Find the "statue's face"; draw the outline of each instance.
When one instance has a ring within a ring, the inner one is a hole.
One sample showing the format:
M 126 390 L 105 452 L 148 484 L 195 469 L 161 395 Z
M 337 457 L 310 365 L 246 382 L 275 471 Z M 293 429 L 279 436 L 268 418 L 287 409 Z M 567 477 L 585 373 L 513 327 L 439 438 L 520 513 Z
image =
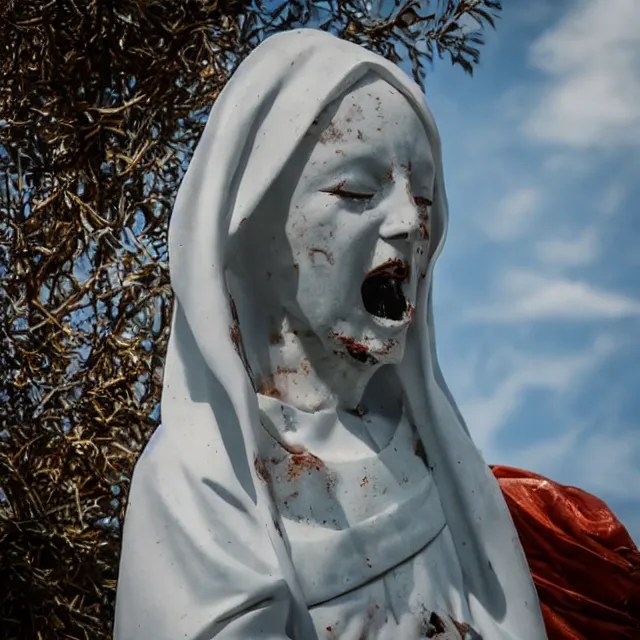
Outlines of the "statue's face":
M 287 310 L 318 336 L 327 348 L 364 365 L 399 362 L 403 355 L 407 331 L 414 318 L 418 281 L 426 267 L 430 210 L 434 186 L 434 163 L 428 138 L 421 120 L 405 97 L 382 80 L 371 78 L 360 83 L 341 100 L 336 112 L 335 103 L 316 121 L 283 175 L 284 180 L 298 181 L 291 202 L 285 233 L 295 264 L 287 288 L 295 292 Z

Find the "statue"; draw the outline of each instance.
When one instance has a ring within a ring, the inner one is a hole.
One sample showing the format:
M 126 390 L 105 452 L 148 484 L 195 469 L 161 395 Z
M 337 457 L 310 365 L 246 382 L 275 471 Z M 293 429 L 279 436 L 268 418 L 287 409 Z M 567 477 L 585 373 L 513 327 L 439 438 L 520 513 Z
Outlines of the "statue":
M 303 30 L 272 36 L 244 61 L 216 102 L 177 198 L 168 236 L 175 304 L 161 406 L 162 422 L 136 465 L 125 526 L 116 615 L 115 640 L 178 639 L 314 638 L 544 640 L 547 635 L 531 571 L 498 482 L 475 447 L 443 379 L 436 357 L 431 305 L 432 269 L 444 242 L 447 214 L 439 136 L 421 91 L 398 67 L 362 48 L 317 31 Z

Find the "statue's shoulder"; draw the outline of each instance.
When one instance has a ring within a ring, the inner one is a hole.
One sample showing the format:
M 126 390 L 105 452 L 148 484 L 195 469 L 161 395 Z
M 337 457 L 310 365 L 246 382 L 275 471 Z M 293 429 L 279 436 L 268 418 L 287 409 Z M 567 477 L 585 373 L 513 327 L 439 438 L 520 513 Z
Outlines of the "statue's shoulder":
M 577 637 L 617 640 L 640 638 L 640 553 L 626 529 L 607 505 L 600 499 L 578 488 L 563 485 L 531 472 L 504 466 L 493 466 L 492 470 L 499 483 L 513 519 L 526 555 L 539 596 L 550 640 L 567 640 Z

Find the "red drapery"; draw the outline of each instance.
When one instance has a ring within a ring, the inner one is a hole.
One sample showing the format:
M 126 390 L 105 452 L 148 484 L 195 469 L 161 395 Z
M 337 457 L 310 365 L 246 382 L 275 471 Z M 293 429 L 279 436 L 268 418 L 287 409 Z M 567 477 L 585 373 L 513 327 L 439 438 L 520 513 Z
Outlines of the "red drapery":
M 580 489 L 561 485 L 534 473 L 503 466 L 493 466 L 492 470 L 503 491 L 527 558 L 539 596 L 549 640 L 640 640 L 640 553 L 626 530 L 604 502 Z

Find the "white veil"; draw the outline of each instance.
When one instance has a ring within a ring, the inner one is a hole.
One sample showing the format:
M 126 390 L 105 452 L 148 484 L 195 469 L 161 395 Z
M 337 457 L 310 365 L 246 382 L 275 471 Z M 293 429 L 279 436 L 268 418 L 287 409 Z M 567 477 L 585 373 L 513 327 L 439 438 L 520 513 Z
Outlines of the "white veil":
M 281 532 L 278 513 L 254 466 L 257 430 L 261 428 L 256 395 L 239 354 L 239 331 L 224 276 L 240 223 L 251 216 L 319 112 L 371 70 L 395 87 L 414 105 L 427 130 L 437 168 L 430 267 L 420 285 L 416 320 L 399 374 L 428 456 L 463 571 L 470 610 L 479 629 L 494 629 L 490 639 L 542 640 L 546 637 L 533 582 L 513 524 L 497 482 L 474 445 L 444 381 L 436 357 L 430 290 L 433 264 L 444 243 L 447 214 L 439 136 L 421 91 L 399 68 L 379 56 L 320 31 L 302 30 L 271 36 L 243 62 L 216 101 L 177 198 L 170 225 L 169 242 L 171 282 L 175 293 L 175 308 L 166 360 L 161 410 L 162 422 L 135 467 L 125 527 L 117 595 L 115 640 L 204 640 L 214 637 L 236 639 L 259 637 L 313 639 L 316 635 Z

